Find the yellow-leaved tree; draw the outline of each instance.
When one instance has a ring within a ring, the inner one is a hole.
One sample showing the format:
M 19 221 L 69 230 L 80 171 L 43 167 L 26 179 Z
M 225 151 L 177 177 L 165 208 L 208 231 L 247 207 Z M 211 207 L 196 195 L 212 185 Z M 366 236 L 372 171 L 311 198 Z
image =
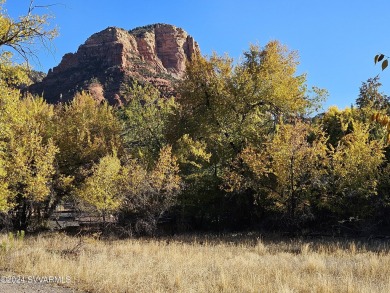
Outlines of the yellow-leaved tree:
M 327 139 L 323 132 L 318 128 L 304 122 L 298 121 L 292 124 L 280 124 L 274 136 L 269 142 L 265 143 L 265 147 L 258 149 L 251 147 L 246 148 L 241 155 L 242 160 L 248 167 L 250 171 L 255 176 L 250 187 L 256 190 L 266 192 L 268 198 L 272 200 L 274 207 L 287 215 L 290 221 L 298 220 L 302 216 L 308 216 L 311 212 L 311 204 L 315 201 L 311 197 L 316 181 L 321 180 L 324 174 L 327 163 Z
M 80 200 L 97 210 L 103 218 L 103 222 L 106 222 L 108 216 L 118 216 L 120 224 L 127 226 L 132 232 L 151 234 L 155 232 L 159 220 L 167 210 L 173 206 L 176 202 L 178 194 L 181 190 L 181 179 L 179 175 L 179 168 L 170 146 L 166 146 L 161 149 L 158 158 L 150 169 L 137 159 L 126 156 L 124 156 L 122 163 L 115 153 L 104 157 L 89 170 L 89 174 L 82 185 L 75 192 L 75 196 Z
M 9 161 L 8 144 L 9 138 L 12 134 L 12 124 L 14 117 L 8 114 L 12 109 L 11 113 L 15 113 L 18 103 L 19 95 L 19 91 L 15 89 L 9 88 L 5 83 L 0 82 L 0 148 L 0 212 L 7 212 L 11 207 L 12 194 L 8 187 L 9 183 L 7 179 L 7 170 L 9 165 Z
M 37 6 L 33 5 L 35 1 L 31 0 L 26 14 L 21 16 L 15 20 L 8 16 L 4 7 L 6 4 L 6 0 L 0 0 L 0 48 L 8 47 L 23 57 L 27 61 L 29 58 L 37 56 L 33 48 L 37 45 L 42 45 L 47 48 L 50 46 L 50 41 L 57 36 L 57 29 L 48 27 L 51 16 L 47 14 L 40 14 L 36 13 Z
M 121 131 L 121 125 L 112 107 L 106 103 L 101 103 L 97 101 L 88 93 L 83 92 L 76 95 L 70 103 L 66 104 L 61 104 L 56 106 L 55 137 L 55 142 L 60 151 L 57 157 L 59 168 L 63 175 L 74 177 L 74 183 L 77 187 L 83 182 L 85 170 L 89 170 L 93 164 L 97 164 L 100 159 L 116 151 L 121 152 L 121 141 L 120 137 Z
M 123 178 L 121 162 L 120 162 L 115 153 L 112 155 L 108 155 L 104 157 L 96 164 L 91 168 L 91 176 L 87 177 L 84 183 L 80 188 L 76 190 L 76 196 L 97 209 L 103 219 L 103 223 L 105 223 L 108 215 L 118 210 L 122 202 Z
M 15 64 L 12 60 L 13 52 L 19 54 L 26 62 L 35 55 L 34 46 L 40 44 L 46 47 L 56 35 L 56 30 L 48 27 L 49 16 L 44 14 L 40 15 L 35 13 L 36 9 L 34 1 L 30 1 L 27 14 L 15 20 L 8 16 L 5 7 L 6 1 L 2 0 L 0 4 L 0 210 L 7 213 L 13 222 L 15 228 L 24 230 L 30 226 L 33 217 L 39 220 L 51 194 L 52 178 L 55 171 L 54 160 L 57 150 L 51 138 L 50 132 L 53 113 L 53 108 L 45 103 L 42 99 L 28 96 L 22 100 L 19 88 L 29 83 L 28 73 L 30 69 L 26 64 Z
M 155 162 L 153 167 L 149 170 L 135 159 L 130 159 L 124 165 L 125 170 L 124 173 L 125 179 L 123 187 L 124 197 L 120 215 L 120 221 L 124 224 L 128 225 L 138 233 L 145 233 L 150 234 L 155 232 L 158 222 L 161 218 L 176 202 L 179 194 L 182 188 L 182 184 L 176 157 L 172 153 L 172 147 L 168 145 L 161 148 L 158 158 Z
M 369 216 L 373 207 L 370 203 L 377 192 L 377 187 L 380 174 L 380 167 L 384 161 L 384 148 L 383 141 L 379 140 L 370 139 L 369 126 L 357 121 L 352 121 L 352 131 L 344 136 L 340 141 L 336 147 L 331 149 L 328 189 L 328 200 L 332 209 L 346 217 L 348 216 L 360 218 Z
M 15 228 L 25 230 L 30 226 L 33 216 L 39 222 L 42 220 L 46 202 L 50 198 L 53 181 L 53 177 L 56 171 L 54 164 L 54 160 L 58 150 L 51 137 L 51 132 L 54 112 L 53 106 L 49 105 L 40 98 L 35 98 L 31 96 L 21 99 L 19 91 L 4 87 L 0 97 L 0 128 L 2 129 L 1 136 L 3 169 L 6 173 L 7 197 L 8 209 Z
M 222 218 L 228 221 L 240 222 L 240 218 L 247 220 L 249 212 L 253 207 L 253 193 L 248 191 L 234 197 L 228 195 L 220 188 L 223 183 L 226 169 L 239 168 L 239 157 L 241 152 L 250 145 L 260 149 L 270 133 L 275 132 L 277 123 L 305 116 L 312 109 L 316 107 L 327 92 L 315 89 L 313 98 L 307 89 L 306 82 L 306 76 L 297 74 L 297 67 L 299 63 L 297 53 L 289 50 L 277 41 L 272 41 L 262 48 L 258 46 L 252 46 L 244 54 L 243 60 L 234 65 L 233 60 L 227 56 L 220 57 L 215 54 L 208 58 L 201 56 L 194 56 L 187 66 L 185 76 L 178 86 L 180 97 L 178 101 L 181 108 L 180 116 L 176 125 L 177 141 L 186 134 L 195 144 L 202 144 L 206 154 L 210 154 L 209 160 L 202 160 L 202 168 L 197 172 L 202 175 L 201 180 L 193 181 L 186 180 L 187 185 L 185 198 L 192 199 L 192 202 L 186 200 L 188 207 L 195 206 L 194 212 L 200 219 L 215 223 L 221 223 Z

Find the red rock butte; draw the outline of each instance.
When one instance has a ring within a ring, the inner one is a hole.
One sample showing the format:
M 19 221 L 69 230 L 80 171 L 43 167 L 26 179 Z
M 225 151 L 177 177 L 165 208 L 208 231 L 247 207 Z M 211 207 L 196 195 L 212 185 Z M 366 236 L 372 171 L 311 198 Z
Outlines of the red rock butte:
M 191 59 L 194 54 L 200 53 L 199 46 L 190 35 L 182 29 L 169 24 L 154 24 L 133 29 L 129 31 L 115 27 L 110 27 L 89 37 L 78 49 L 76 53 L 69 53 L 64 55 L 59 65 L 49 70 L 48 74 L 42 81 L 31 86 L 29 90 L 34 93 L 42 95 L 49 103 L 66 102 L 72 99 L 76 93 L 82 90 L 87 90 L 92 83 L 101 85 L 104 96 L 111 104 L 115 104 L 121 95 L 121 88 L 124 84 L 128 84 L 135 80 L 142 82 L 148 82 L 156 86 L 164 96 L 173 94 L 172 82 L 182 78 L 184 74 L 187 60 Z

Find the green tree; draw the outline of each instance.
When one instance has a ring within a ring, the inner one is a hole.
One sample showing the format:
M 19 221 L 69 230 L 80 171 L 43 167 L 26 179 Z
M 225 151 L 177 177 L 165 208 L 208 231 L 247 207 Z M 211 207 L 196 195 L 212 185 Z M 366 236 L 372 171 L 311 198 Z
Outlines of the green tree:
M 357 99 L 356 98 L 356 103 L 359 109 L 361 109 L 365 107 L 369 107 L 375 110 L 390 110 L 390 104 L 389 97 L 379 91 L 382 84 L 381 84 L 379 80 L 379 76 L 374 77 L 376 78 L 371 78 L 367 80 L 368 81 L 363 83 L 359 90 L 359 95 Z
M 171 122 L 177 110 L 177 104 L 173 98 L 165 98 L 161 97 L 159 91 L 151 85 L 142 85 L 135 83 L 123 90 L 124 92 L 126 103 L 121 111 L 121 117 L 123 121 L 123 132 L 122 136 L 127 150 L 134 157 L 141 159 L 149 164 L 153 164 L 159 154 L 161 148 L 168 144 L 167 136 L 170 130 Z

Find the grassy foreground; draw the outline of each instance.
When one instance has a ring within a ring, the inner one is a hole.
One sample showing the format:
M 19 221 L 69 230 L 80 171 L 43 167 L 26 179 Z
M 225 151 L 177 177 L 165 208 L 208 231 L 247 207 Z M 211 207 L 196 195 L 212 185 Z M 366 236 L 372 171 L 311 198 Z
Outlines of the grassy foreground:
M 146 240 L 139 239 L 121 240 L 99 240 L 92 237 L 77 238 L 59 234 L 49 234 L 16 240 L 6 235 L 0 235 L 0 270 L 6 270 L 18 274 L 41 276 L 70 276 L 72 280 L 69 286 L 90 292 L 368 292 L 390 292 L 390 244 L 382 242 L 365 244 L 354 241 L 330 242 L 317 240 L 312 242 L 299 240 L 272 241 L 251 237 L 232 235 L 220 238 L 209 236 L 198 237 L 192 236 L 183 236 L 172 239 Z

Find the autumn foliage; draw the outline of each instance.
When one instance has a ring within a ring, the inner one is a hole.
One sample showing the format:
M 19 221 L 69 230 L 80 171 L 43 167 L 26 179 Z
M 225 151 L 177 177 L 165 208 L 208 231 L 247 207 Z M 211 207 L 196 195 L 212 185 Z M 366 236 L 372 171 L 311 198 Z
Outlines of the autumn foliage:
M 239 63 L 226 56 L 196 56 L 188 63 L 184 79 L 177 83 L 178 98 L 164 98 L 151 85 L 132 83 L 122 85 L 121 107 L 112 107 L 105 101 L 102 86 L 96 83 L 86 92 L 78 93 L 70 103 L 51 105 L 41 98 L 20 91 L 21 85 L 27 82 L 28 67 L 13 64 L 9 52 L 5 51 L 0 55 L 0 206 L 2 226 L 22 230 L 32 230 L 44 227 L 57 207 L 70 202 L 83 212 L 94 212 L 106 223 L 112 223 L 136 233 L 155 233 L 162 221 L 168 222 L 176 229 L 289 229 L 301 231 L 308 229 L 332 230 L 345 228 L 357 232 L 389 229 L 390 180 L 389 153 L 390 105 L 388 97 L 379 91 L 380 84 L 377 78 L 362 84 L 356 106 L 342 110 L 333 107 L 313 118 L 327 94 L 326 90 L 314 87 L 308 90 L 305 74 L 297 74 L 298 54 L 275 40 L 263 46 L 250 46 Z M 24 40 L 13 39 L 7 42 L 5 30 L 16 33 L 8 18 L 0 15 L 0 49 L 8 45 L 15 48 Z M 39 34 L 20 26 L 32 38 L 46 36 L 51 39 L 55 31 L 44 31 L 45 19 L 30 16 L 19 21 L 36 24 Z

